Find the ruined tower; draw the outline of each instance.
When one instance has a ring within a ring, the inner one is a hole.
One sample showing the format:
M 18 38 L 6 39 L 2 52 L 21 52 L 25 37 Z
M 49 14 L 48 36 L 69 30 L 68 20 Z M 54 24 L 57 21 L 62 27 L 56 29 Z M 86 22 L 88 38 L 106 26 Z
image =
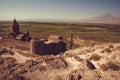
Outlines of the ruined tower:
M 10 33 L 14 33 L 12 34 L 17 35 L 20 33 L 19 29 L 19 25 L 16 20 L 17 19 L 14 19 L 11 27 L 10 28 Z
M 29 32 L 27 30 L 26 33 L 24 33 L 20 32 L 19 28 L 19 24 L 17 23 L 16 19 L 14 19 L 11 26 L 10 27 L 10 31 L 8 35 L 7 34 L 6 39 L 15 39 L 23 41 L 30 41 L 31 37 L 29 36 Z

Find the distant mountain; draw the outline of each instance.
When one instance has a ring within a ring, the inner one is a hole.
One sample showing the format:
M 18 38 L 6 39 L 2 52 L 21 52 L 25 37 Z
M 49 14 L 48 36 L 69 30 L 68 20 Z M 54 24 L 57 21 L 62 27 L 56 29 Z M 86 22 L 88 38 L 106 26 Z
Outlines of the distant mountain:
M 32 19 L 25 19 L 20 21 L 32 21 L 35 22 L 33 21 L 38 22 L 72 22 L 77 21 L 79 20 L 66 19 L 55 19 L 43 18 L 36 18 Z
M 105 13 L 101 15 L 93 18 L 95 20 L 106 20 L 115 19 L 117 18 L 109 13 Z
M 99 23 L 112 24 L 120 24 L 120 17 L 113 16 L 113 15 L 107 12 L 105 13 L 104 13 L 95 17 L 92 18 L 79 20 L 80 19 L 54 19 L 44 18 L 40 18 L 28 19 L 20 20 L 23 21 L 29 21 L 42 22 L 74 22 L 81 23 L 79 22 L 86 23 Z
M 113 16 L 113 15 L 107 12 L 108 13 L 105 13 L 96 17 L 83 20 L 83 22 L 94 23 L 101 23 L 114 24 L 120 24 L 120 17 Z

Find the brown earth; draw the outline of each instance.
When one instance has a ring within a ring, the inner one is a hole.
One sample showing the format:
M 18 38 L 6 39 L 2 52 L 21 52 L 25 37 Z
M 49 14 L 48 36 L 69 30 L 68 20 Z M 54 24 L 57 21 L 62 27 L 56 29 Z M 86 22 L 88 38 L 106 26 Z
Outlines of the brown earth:
M 108 43 L 110 44 L 98 45 L 93 45 L 95 46 L 77 48 L 73 50 L 69 50 L 56 56 L 50 55 L 41 56 L 35 55 L 24 55 L 28 53 L 29 53 L 29 46 L 28 49 L 22 51 L 22 47 L 17 49 L 13 47 L 11 50 L 8 46 L 9 45 L 0 45 L 1 46 L 0 49 L 1 51 L 4 47 L 5 48 L 9 51 L 0 55 L 0 80 L 119 80 L 120 76 L 120 43 Z M 24 44 L 19 43 L 19 44 L 24 45 L 29 44 L 27 43 L 22 43 Z M 14 54 L 9 54 L 12 52 Z

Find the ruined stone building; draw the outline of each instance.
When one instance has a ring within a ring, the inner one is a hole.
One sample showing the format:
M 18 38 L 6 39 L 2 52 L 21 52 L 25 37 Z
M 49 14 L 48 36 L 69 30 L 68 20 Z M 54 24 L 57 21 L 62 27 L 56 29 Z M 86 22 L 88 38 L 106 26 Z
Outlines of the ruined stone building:
M 62 53 L 66 51 L 66 43 L 63 42 L 63 38 L 61 36 L 55 35 L 50 35 L 48 38 L 48 40 L 42 40 L 36 39 L 36 38 L 31 40 L 30 43 L 30 51 L 32 54 L 36 54 L 41 55 L 50 54 L 57 55 L 58 53 Z
M 20 34 L 19 28 L 19 24 L 17 23 L 16 19 L 14 19 L 11 27 L 10 28 L 10 33 L 14 33 L 12 34 L 16 35 Z
M 10 32 L 7 36 L 7 39 L 16 39 L 24 41 L 29 41 L 30 39 L 29 32 L 27 30 L 25 33 L 21 33 L 19 27 L 20 27 L 16 20 L 17 19 L 14 19 L 11 26 L 10 27 Z

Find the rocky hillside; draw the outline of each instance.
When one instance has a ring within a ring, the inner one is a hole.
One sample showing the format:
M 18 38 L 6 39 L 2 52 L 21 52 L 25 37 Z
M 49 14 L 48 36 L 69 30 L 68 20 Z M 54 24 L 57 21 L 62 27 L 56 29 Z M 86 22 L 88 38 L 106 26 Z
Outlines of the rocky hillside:
M 50 55 L 40 56 L 36 55 L 28 56 L 20 54 L 18 53 L 20 52 L 14 49 L 11 50 L 7 49 L 7 51 L 1 54 L 0 55 L 0 80 L 119 80 L 120 76 L 120 43 L 110 43 L 112 44 L 97 45 L 90 47 L 85 47 L 79 48 L 72 50 L 67 51 L 56 56 Z M 4 48 L 2 47 L 0 49 L 1 50 Z

